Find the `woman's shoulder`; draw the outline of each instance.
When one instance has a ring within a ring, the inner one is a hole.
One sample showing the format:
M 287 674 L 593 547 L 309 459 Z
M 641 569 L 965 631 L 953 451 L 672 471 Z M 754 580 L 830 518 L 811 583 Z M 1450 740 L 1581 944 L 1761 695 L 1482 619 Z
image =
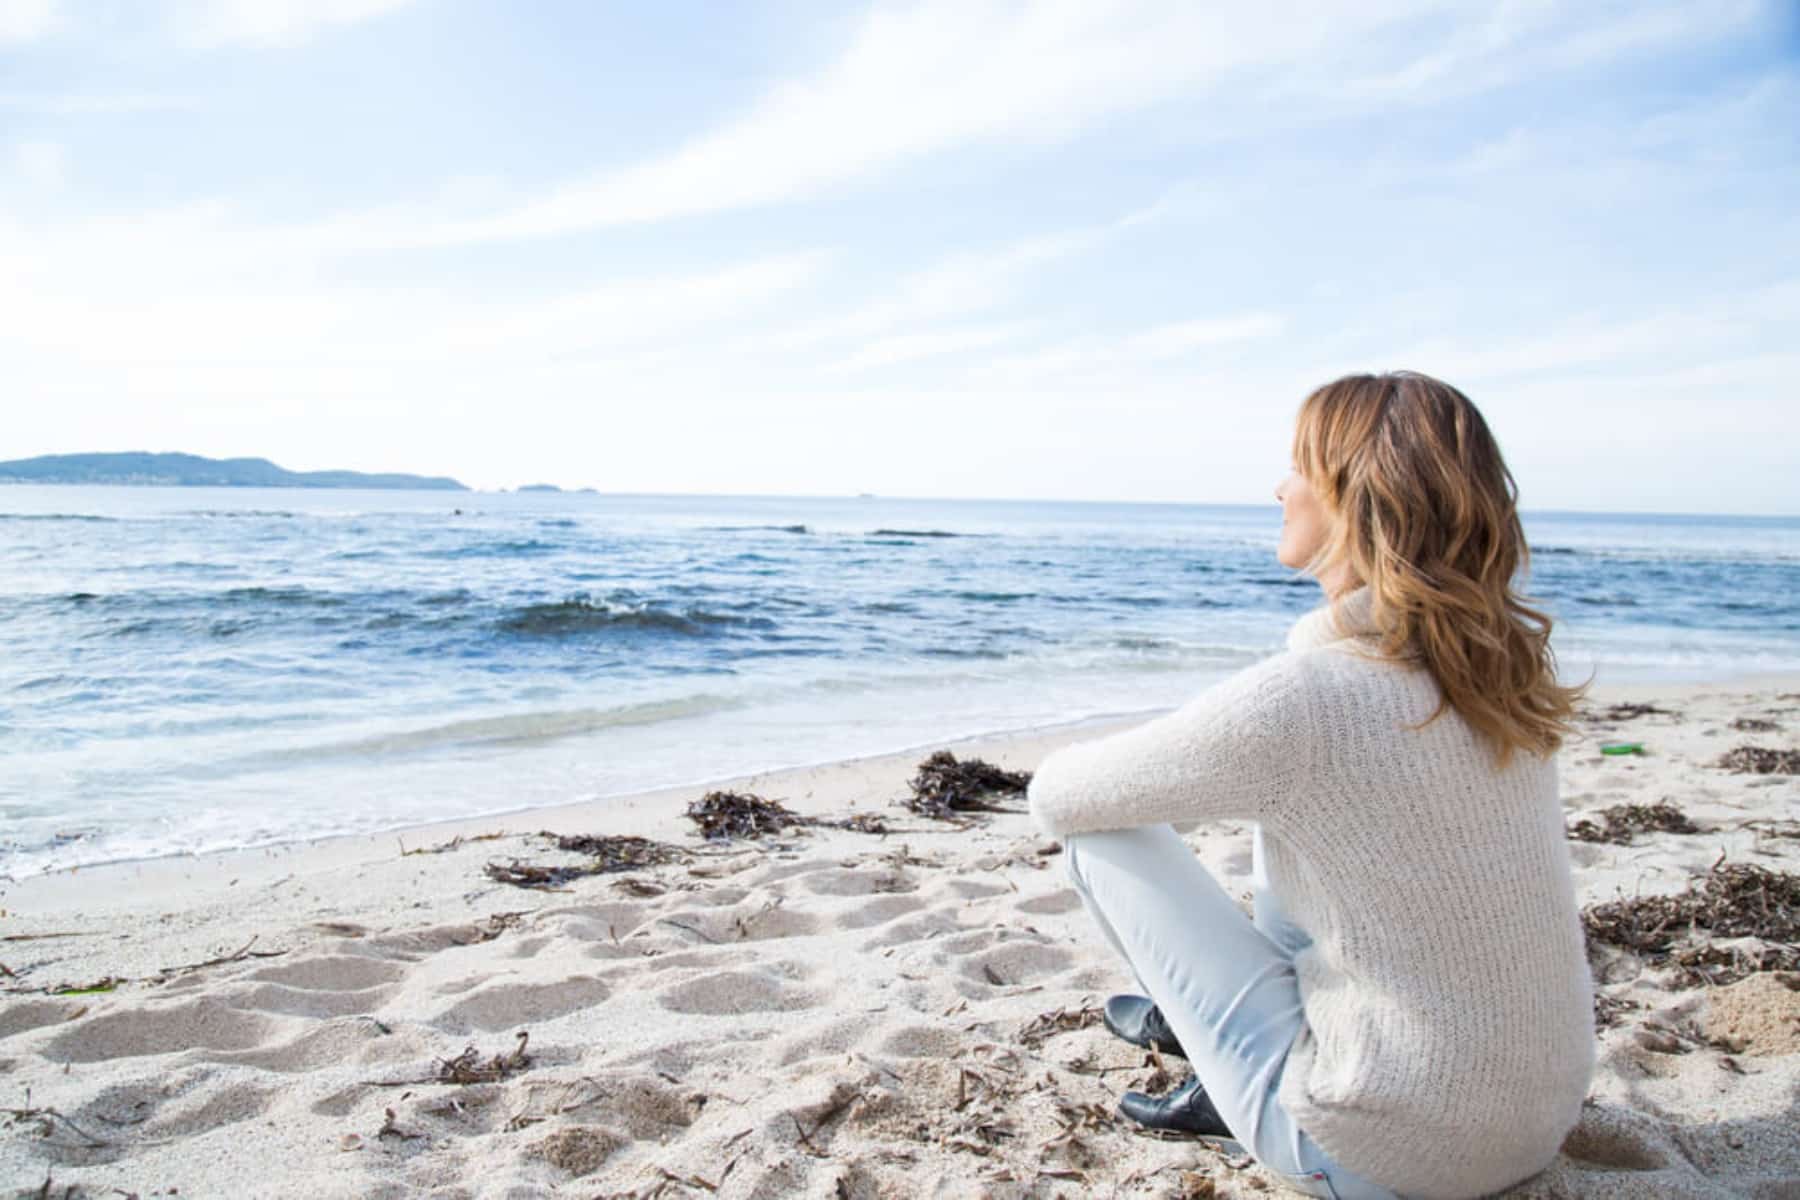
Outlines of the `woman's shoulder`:
M 1437 707 L 1442 692 L 1428 669 L 1423 664 L 1381 655 L 1378 641 L 1371 638 L 1354 638 L 1316 647 L 1286 651 L 1267 667 L 1285 678 L 1321 712 L 1366 711 L 1371 707 L 1398 707 L 1410 710 L 1424 704 L 1427 712 Z

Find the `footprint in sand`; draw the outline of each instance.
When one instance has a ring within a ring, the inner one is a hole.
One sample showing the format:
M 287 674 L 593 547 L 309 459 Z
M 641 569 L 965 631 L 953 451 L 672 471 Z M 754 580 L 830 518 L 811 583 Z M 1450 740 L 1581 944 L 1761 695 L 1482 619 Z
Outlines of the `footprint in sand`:
M 768 1057 L 775 1065 L 785 1067 L 823 1057 L 834 1057 L 843 1054 L 871 1033 L 874 1027 L 867 1016 L 860 1016 L 837 1021 L 820 1028 L 813 1028 L 773 1043 L 768 1052 Z
M 612 902 L 555 909 L 541 915 L 538 924 L 554 935 L 580 941 L 612 944 L 626 939 L 657 915 L 651 906 L 636 903 Z
M 866 868 L 834 868 L 817 870 L 807 875 L 800 881 L 806 889 L 816 894 L 846 896 L 911 892 L 917 890 L 919 883 L 904 871 L 890 867 L 870 867 Z
M 1568 1135 L 1562 1147 L 1562 1154 L 1584 1165 L 1612 1170 L 1641 1171 L 1657 1171 L 1667 1166 L 1670 1160 L 1654 1143 L 1657 1134 L 1638 1115 L 1615 1109 L 1594 1108 L 1586 1111 L 1577 1127 Z
M 892 1032 L 879 1044 L 880 1053 L 906 1058 L 923 1058 L 947 1060 L 966 1046 L 964 1034 L 942 1025 L 918 1025 L 903 1027 Z
M 574 976 L 552 983 L 497 982 L 473 991 L 428 1023 L 447 1033 L 462 1034 L 478 1031 L 491 1032 L 513 1030 L 549 1021 L 601 1004 L 612 994 L 612 988 L 602 980 L 589 976 Z
M 1077 892 L 1071 887 L 1022 900 L 1013 906 L 1018 912 L 1036 915 L 1055 915 L 1070 912 L 1080 908 L 1082 903 Z
M 350 1019 L 329 1021 L 309 1028 L 294 1038 L 281 1044 L 242 1051 L 217 1052 L 208 1056 L 209 1061 L 257 1068 L 280 1073 L 300 1073 L 360 1059 L 370 1043 L 386 1035 L 374 1021 Z
M 768 974 L 750 971 L 722 971 L 674 985 L 657 994 L 657 1002 L 672 1012 L 718 1015 L 801 1010 L 815 1007 L 821 1002 L 811 990 L 794 987 Z
M 1010 987 L 1034 982 L 1067 969 L 1073 963 L 1073 957 L 1067 950 L 1047 944 L 1021 940 L 1007 943 L 968 958 L 960 967 L 960 975 L 974 982 L 997 987 Z
M 604 1072 L 582 1078 L 585 1091 L 572 1089 L 570 1082 L 529 1082 L 517 1087 L 507 1095 L 509 1109 L 515 1112 L 551 1111 L 580 1120 L 604 1120 L 608 1126 L 621 1127 L 635 1140 L 655 1141 L 692 1126 L 699 1109 L 690 1092 L 634 1072 Z
M 291 988 L 324 991 L 357 991 L 397 981 L 404 973 L 404 968 L 391 963 L 359 956 L 323 956 L 301 960 L 261 969 L 248 976 L 251 980 L 281 984 Z
M 972 879 L 953 879 L 945 882 L 943 890 L 953 896 L 967 900 L 986 899 L 1015 890 L 1004 883 L 986 880 Z
M 320 1018 L 365 1014 L 375 1011 L 394 993 L 394 984 L 404 975 L 404 969 L 394 963 L 358 956 L 322 956 L 262 969 L 247 977 L 255 986 L 230 993 L 228 1001 L 233 1007 L 268 1013 Z
M 221 1000 L 208 998 L 170 1006 L 117 1009 L 76 1023 L 53 1039 L 41 1053 L 51 1062 L 96 1062 L 112 1059 L 175 1053 L 196 1049 L 241 1050 L 262 1045 L 275 1026 L 269 1019 L 240 1012 Z
M 916 918 L 891 925 L 863 944 L 861 949 L 864 953 L 921 942 L 964 931 L 967 927 L 958 922 L 953 910 L 936 908 L 927 911 Z
M 755 961 L 760 957 L 756 952 L 746 949 L 697 949 L 658 955 L 650 958 L 643 964 L 643 972 L 651 973 L 681 972 L 695 970 L 711 971 L 721 967 L 743 964 Z
M 836 919 L 837 927 L 845 929 L 858 929 L 886 923 L 900 916 L 920 910 L 927 902 L 916 894 L 896 894 L 876 897 L 840 913 Z
M 718 944 L 806 936 L 819 932 L 826 923 L 818 916 L 807 912 L 793 911 L 766 901 L 756 901 L 725 909 L 684 909 L 659 917 L 656 926 L 708 944 Z
M 49 1000 L 31 1000 L 13 1004 L 0 1011 L 0 1039 L 67 1021 L 81 1013 L 85 1005 Z
M 227 1002 L 236 1008 L 263 1013 L 324 1019 L 373 1013 L 381 1007 L 396 990 L 391 985 L 344 992 L 301 989 L 277 984 L 260 984 L 245 990 L 234 990 L 226 994 Z

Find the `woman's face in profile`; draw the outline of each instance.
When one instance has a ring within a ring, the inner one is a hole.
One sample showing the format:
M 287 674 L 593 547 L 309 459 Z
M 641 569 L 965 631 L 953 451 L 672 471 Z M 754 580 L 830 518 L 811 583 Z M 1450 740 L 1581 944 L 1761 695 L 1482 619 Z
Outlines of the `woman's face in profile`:
M 1283 523 L 1276 557 L 1282 565 L 1295 569 L 1305 567 L 1324 546 L 1329 532 L 1329 518 L 1324 505 L 1302 473 L 1291 467 L 1290 472 L 1277 488 L 1275 494 L 1283 509 Z

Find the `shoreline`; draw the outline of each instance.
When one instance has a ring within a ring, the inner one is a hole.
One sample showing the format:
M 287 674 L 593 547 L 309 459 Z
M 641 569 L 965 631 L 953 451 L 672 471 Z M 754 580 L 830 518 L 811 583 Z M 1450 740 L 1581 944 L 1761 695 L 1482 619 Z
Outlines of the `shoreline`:
M 1034 762 L 1056 746 L 1129 727 L 1170 710 L 1155 709 L 1133 714 L 1086 718 L 1016 731 L 991 732 L 863 756 L 779 768 L 697 783 L 676 784 L 554 805 L 405 825 L 366 834 L 342 834 L 187 854 L 180 853 L 51 869 L 30 876 L 0 877 L 0 931 L 30 913 L 50 913 L 94 905 L 94 891 L 130 887 L 136 903 L 166 896 L 179 887 L 207 890 L 266 883 L 271 877 L 321 873 L 430 851 L 433 844 L 484 837 L 503 824 L 502 836 L 515 839 L 540 832 L 617 834 L 640 833 L 646 820 L 659 829 L 679 822 L 689 801 L 713 790 L 751 792 L 778 800 L 806 816 L 823 814 L 808 803 L 815 791 L 839 792 L 856 777 L 897 777 L 902 783 L 888 800 L 898 800 L 917 760 L 936 749 L 948 749 L 962 757 L 990 757 L 1003 766 L 1024 755 Z M 799 786 L 807 790 L 801 799 L 787 794 Z
M 779 787 L 786 778 L 865 764 L 885 763 L 938 749 L 975 753 L 1017 741 L 1063 743 L 1082 733 L 1097 737 L 1174 711 L 1168 706 L 1121 713 L 1105 714 L 1013 729 L 990 730 L 841 759 L 829 759 L 713 778 L 613 793 L 552 805 L 532 806 L 428 822 L 412 822 L 364 833 L 343 833 L 278 840 L 253 845 L 113 859 L 100 862 L 51 867 L 26 875 L 0 875 L 0 901 L 19 888 L 31 890 L 41 881 L 84 875 L 90 878 L 123 871 L 147 872 L 154 880 L 180 864 L 199 866 L 216 861 L 249 863 L 258 858 L 318 853 L 328 857 L 387 839 L 404 840 L 413 835 L 441 840 L 484 833 L 496 822 L 519 824 L 542 819 L 547 827 L 563 833 L 565 824 L 617 805 L 634 809 L 673 797 L 716 790 L 754 791 L 759 787 Z M 1800 672 L 1767 671 L 1692 679 L 1631 677 L 1594 683 L 1592 691 L 1627 702 L 1674 690 L 1771 688 L 1800 691 Z

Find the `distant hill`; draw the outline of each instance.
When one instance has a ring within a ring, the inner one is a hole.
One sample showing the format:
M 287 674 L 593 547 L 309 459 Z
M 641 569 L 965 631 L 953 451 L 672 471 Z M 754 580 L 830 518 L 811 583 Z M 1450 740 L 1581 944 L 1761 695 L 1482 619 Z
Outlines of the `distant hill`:
M 350 471 L 291 472 L 261 458 L 212 459 L 188 454 L 135 452 L 56 455 L 0 462 L 0 483 L 256 487 L 470 490 L 455 479 L 404 474 L 367 474 Z

